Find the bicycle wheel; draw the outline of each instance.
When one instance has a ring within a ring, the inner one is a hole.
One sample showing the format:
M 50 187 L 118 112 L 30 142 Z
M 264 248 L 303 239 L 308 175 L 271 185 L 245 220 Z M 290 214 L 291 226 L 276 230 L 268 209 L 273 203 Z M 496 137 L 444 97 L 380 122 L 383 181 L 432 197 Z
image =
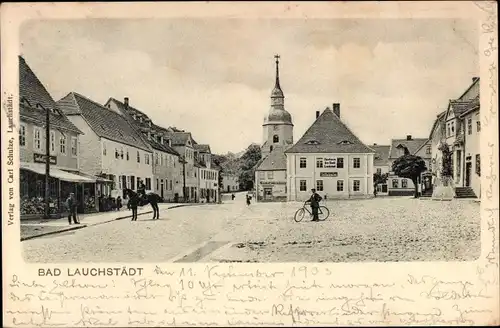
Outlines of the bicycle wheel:
M 322 221 L 326 220 L 329 216 L 330 213 L 328 208 L 324 206 L 320 206 L 319 210 L 318 211 L 318 218 L 321 222 Z
M 294 220 L 297 222 L 298 222 L 302 221 L 305 215 L 305 211 L 304 208 L 301 208 L 297 210 L 294 216 Z

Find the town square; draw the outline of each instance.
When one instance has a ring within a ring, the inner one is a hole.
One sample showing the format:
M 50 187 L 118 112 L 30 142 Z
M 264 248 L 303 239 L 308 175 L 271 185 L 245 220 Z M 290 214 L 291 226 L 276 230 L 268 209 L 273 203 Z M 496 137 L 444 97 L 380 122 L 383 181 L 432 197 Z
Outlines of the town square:
M 390 21 L 279 22 L 271 20 L 261 23 L 228 21 L 217 24 L 197 21 L 134 23 L 79 22 L 56 25 L 33 22 L 23 30 L 19 67 L 19 127 L 21 237 L 24 258 L 29 262 L 348 262 L 473 261 L 480 255 L 481 154 L 480 149 L 480 82 L 475 45 L 477 37 L 476 25 L 448 20 L 416 24 L 410 20 Z M 48 43 L 58 44 L 65 33 L 76 38 L 62 38 L 68 45 L 55 55 Z M 247 37 L 240 47 L 225 48 L 224 38 L 237 42 L 244 31 Z M 143 40 L 142 35 L 154 35 L 158 29 L 165 29 L 164 39 Z M 48 44 L 37 39 L 37 28 L 47 33 Z M 465 38 L 454 37 L 455 23 L 464 32 Z M 457 47 L 462 49 L 456 56 L 441 58 Z M 429 23 L 440 32 L 430 38 Z M 421 32 L 429 38 L 411 39 Z M 119 30 L 129 31 L 125 40 Z

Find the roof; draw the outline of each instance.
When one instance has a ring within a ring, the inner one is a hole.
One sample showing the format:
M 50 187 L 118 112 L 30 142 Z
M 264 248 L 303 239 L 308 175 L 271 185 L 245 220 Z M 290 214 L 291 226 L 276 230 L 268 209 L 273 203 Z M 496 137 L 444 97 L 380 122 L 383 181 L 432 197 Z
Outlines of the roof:
M 142 122 L 133 118 L 127 111 L 124 103 L 116 99 L 111 97 L 106 103 L 107 104 L 110 102 L 114 102 L 120 109 L 128 119 L 129 123 L 137 129 L 139 133 L 141 133 L 140 128 L 143 127 L 149 127 L 148 123 L 144 121 Z M 145 138 L 147 143 L 154 149 L 168 153 L 179 156 L 179 153 L 174 149 L 166 144 L 162 144 L 152 138 L 148 140 L 146 136 Z M 150 118 L 141 111 L 129 105 L 129 109 L 132 109 L 136 115 L 139 114 L 146 118 Z M 163 134 L 165 129 L 157 125 L 152 124 L 152 129 L 161 130 Z
M 469 113 L 479 109 L 480 107 L 480 103 L 479 96 L 469 101 L 465 109 L 465 110 L 462 111 L 459 116 L 461 118 L 468 114 Z
M 191 133 L 187 132 L 166 132 L 166 137 L 171 140 L 171 144 L 174 146 L 185 146 L 188 140 L 191 139 Z
M 413 156 L 429 139 L 425 138 L 412 138 L 411 140 L 403 139 L 392 139 L 391 142 L 391 146 L 389 154 L 389 158 L 396 158 L 400 157 L 400 156 L 396 149 L 397 149 L 399 145 L 405 146 Z
M 340 119 L 331 109 L 327 108 L 322 113 L 305 133 L 286 153 L 373 153 L 374 151 L 361 142 L 354 134 Z
M 389 160 L 390 145 L 373 145 L 369 147 L 374 150 L 376 153 L 374 157 L 374 165 L 377 166 L 382 166 L 389 165 Z
M 267 171 L 276 170 L 286 170 L 286 164 L 287 162 L 285 153 L 281 150 L 277 149 L 270 152 L 265 158 L 260 160 L 256 169 L 257 170 L 261 171 L 265 170 Z
M 480 77 L 474 77 L 473 80 L 472 84 L 467 88 L 459 98 L 460 99 L 464 98 L 475 85 L 479 84 L 480 80 Z M 479 89 L 476 91 L 479 92 Z
M 19 109 L 21 119 L 34 122 L 35 123 L 45 123 L 46 117 L 46 110 L 49 110 L 49 121 L 51 126 L 66 130 L 72 131 L 79 134 L 84 134 L 74 124 L 70 122 L 66 116 L 60 111 L 56 103 L 44 86 L 27 64 L 23 57 L 19 56 L 19 100 L 20 104 Z
M 200 144 L 194 143 L 194 149 L 202 153 L 211 153 L 210 146 L 207 144 Z
M 112 140 L 117 142 L 148 151 L 151 151 L 150 147 L 144 140 L 141 135 L 128 121 L 125 117 L 75 92 L 71 92 L 57 103 L 64 112 L 68 107 L 68 112 L 72 112 L 76 108 L 92 129 L 98 136 Z
M 430 132 L 429 139 L 432 139 L 432 136 L 435 129 L 439 122 L 444 120 L 445 115 L 446 117 L 447 112 L 446 110 L 438 114 L 436 120 L 434 122 Z

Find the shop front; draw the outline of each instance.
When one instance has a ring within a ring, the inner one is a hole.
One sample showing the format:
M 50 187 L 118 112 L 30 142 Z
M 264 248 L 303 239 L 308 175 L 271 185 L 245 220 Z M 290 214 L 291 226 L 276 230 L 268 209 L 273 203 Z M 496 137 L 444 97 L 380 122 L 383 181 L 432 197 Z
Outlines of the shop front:
M 68 214 L 68 209 L 66 205 L 66 200 L 70 193 L 74 193 L 78 203 L 78 213 L 89 213 L 97 211 L 97 207 L 95 203 L 96 180 L 90 177 L 64 171 L 59 168 L 54 167 L 50 167 L 49 190 L 49 212 L 52 218 L 59 218 Z M 20 209 L 21 219 L 34 219 L 43 217 L 45 212 L 45 165 L 36 163 L 21 163 L 20 172 Z

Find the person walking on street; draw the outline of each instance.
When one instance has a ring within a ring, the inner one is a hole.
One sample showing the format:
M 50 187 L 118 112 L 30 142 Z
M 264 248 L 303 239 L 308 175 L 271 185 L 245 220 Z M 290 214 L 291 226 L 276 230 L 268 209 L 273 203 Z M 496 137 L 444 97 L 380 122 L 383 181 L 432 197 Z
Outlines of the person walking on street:
M 312 210 L 313 217 L 312 221 L 316 222 L 319 221 L 319 212 L 318 214 L 319 208 L 319 203 L 322 199 L 322 197 L 318 194 L 317 194 L 315 189 L 311 189 L 312 194 L 309 200 L 310 205 Z
M 72 216 L 73 218 L 73 220 L 74 224 L 78 224 L 81 223 L 77 221 L 76 212 L 77 214 L 77 205 L 76 200 L 74 197 L 74 193 L 70 193 L 70 194 L 67 200 L 66 201 L 69 211 L 68 221 L 71 226 L 72 221 L 71 218 Z
M 247 193 L 246 200 L 247 205 L 248 207 L 251 203 L 251 198 Z

